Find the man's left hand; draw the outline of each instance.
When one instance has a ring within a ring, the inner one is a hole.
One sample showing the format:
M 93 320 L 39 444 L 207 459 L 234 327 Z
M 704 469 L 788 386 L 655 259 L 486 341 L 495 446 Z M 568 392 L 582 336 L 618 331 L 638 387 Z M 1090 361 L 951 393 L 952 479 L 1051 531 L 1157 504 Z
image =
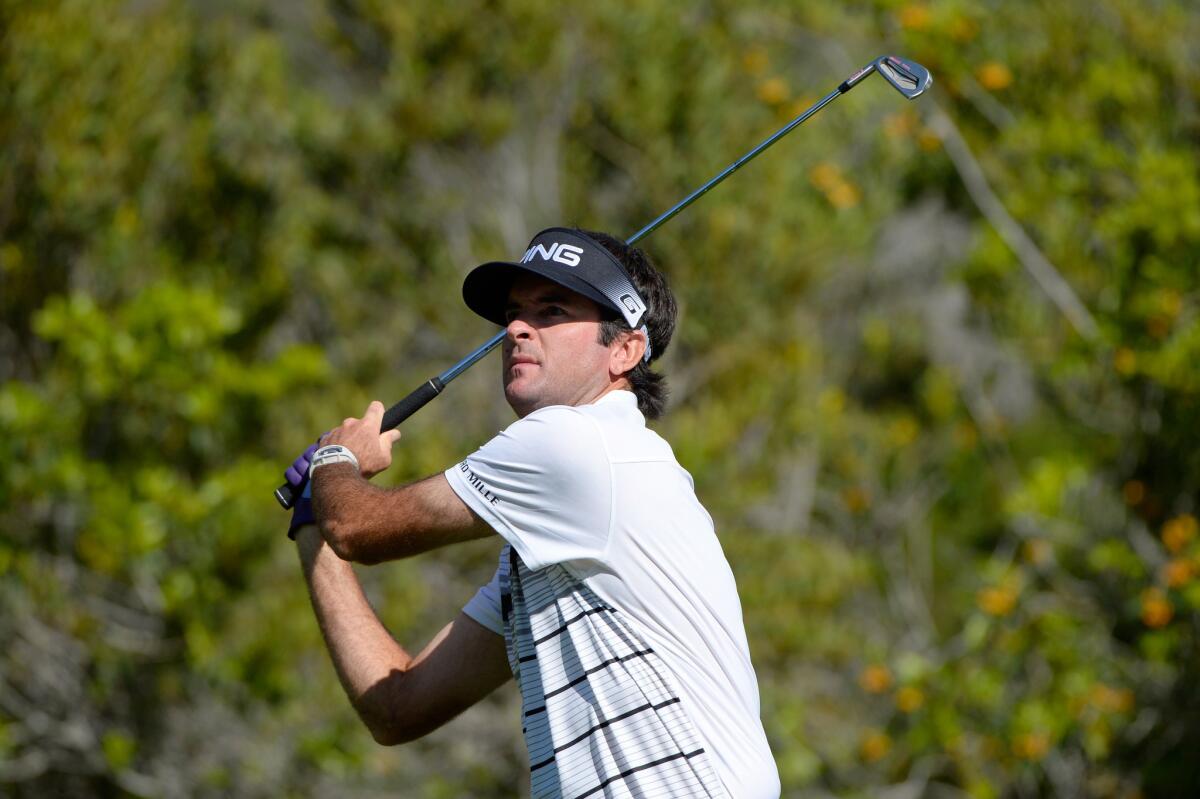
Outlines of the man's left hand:
M 384 431 L 380 430 L 385 407 L 380 401 L 371 401 L 362 419 L 346 418 L 341 425 L 323 436 L 320 442 L 322 446 L 329 444 L 338 444 L 351 450 L 358 461 L 360 471 L 364 478 L 368 478 L 387 469 L 391 463 L 391 449 L 401 436 L 399 429 Z

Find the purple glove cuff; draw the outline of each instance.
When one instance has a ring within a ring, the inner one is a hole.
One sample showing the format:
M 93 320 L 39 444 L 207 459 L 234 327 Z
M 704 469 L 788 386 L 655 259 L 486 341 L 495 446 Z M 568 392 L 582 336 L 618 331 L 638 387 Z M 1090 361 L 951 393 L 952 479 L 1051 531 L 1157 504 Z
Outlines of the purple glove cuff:
M 285 479 L 300 495 L 293 507 L 293 513 L 287 536 L 294 541 L 297 530 L 302 526 L 308 524 L 315 524 L 315 518 L 312 507 L 310 492 L 306 490 L 312 457 L 318 448 L 319 442 L 309 446 L 285 471 Z
M 312 506 L 311 498 L 307 496 L 301 496 L 294 505 L 292 518 L 288 531 L 288 535 L 289 539 L 295 540 L 296 533 L 299 528 L 305 525 L 316 523 L 315 517 Z

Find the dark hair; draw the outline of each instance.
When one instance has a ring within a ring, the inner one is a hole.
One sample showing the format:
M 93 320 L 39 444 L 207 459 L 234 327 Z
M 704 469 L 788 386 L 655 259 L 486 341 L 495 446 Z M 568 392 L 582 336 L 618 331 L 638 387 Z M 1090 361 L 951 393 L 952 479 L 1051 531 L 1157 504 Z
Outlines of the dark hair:
M 577 229 L 582 234 L 599 243 L 619 260 L 648 307 L 643 319 L 648 331 L 652 362 L 661 357 L 668 347 L 676 323 L 677 305 L 666 278 L 655 266 L 646 253 L 606 233 Z M 647 419 L 658 419 L 666 409 L 668 395 L 665 376 L 651 370 L 648 362 L 642 361 L 624 375 L 630 382 L 640 410 Z M 623 317 L 615 314 L 601 322 L 600 343 L 606 346 L 612 343 L 620 333 L 631 329 Z

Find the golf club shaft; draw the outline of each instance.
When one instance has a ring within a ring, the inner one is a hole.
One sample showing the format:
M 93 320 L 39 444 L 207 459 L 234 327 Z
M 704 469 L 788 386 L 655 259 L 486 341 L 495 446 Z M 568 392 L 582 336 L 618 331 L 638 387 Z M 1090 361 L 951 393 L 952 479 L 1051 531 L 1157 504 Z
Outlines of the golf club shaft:
M 818 112 L 837 97 L 848 91 L 876 70 L 876 62 L 872 62 L 843 82 L 835 89 L 735 161 L 707 182 L 627 239 L 625 244 L 632 245 L 671 219 L 729 176 Z M 501 330 L 486 342 L 446 371 L 424 383 L 386 411 L 381 423 L 381 430 L 392 430 L 441 393 L 445 386 L 485 356 L 503 341 L 507 331 Z M 296 498 L 291 484 L 285 483 L 275 490 L 276 498 L 285 509 L 292 507 Z
M 632 244 L 649 234 L 686 208 L 741 167 L 747 163 L 816 113 L 843 92 L 840 88 L 830 93 L 816 103 L 799 116 L 777 131 L 667 211 L 626 240 L 626 244 Z

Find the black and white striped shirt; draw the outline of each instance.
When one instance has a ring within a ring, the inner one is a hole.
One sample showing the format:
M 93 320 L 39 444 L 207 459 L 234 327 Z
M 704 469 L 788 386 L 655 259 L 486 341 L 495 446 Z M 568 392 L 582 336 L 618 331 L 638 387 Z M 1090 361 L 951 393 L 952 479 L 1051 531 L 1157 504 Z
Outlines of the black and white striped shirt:
M 778 774 L 759 716 L 759 699 L 735 582 L 709 516 L 696 497 L 690 475 L 678 464 L 669 445 L 646 426 L 632 393 L 614 390 L 589 406 L 546 406 L 519 420 L 444 474 L 456 494 L 507 542 L 496 574 L 463 611 L 507 640 L 512 668 L 522 692 L 534 796 L 731 797 L 735 799 L 775 799 L 780 793 Z
M 618 613 L 558 565 L 532 572 L 509 545 L 505 547 L 500 579 L 509 661 L 522 693 L 525 736 L 530 755 L 532 796 L 541 797 L 635 796 L 640 797 L 727 797 L 726 791 L 717 776 L 660 658 Z

